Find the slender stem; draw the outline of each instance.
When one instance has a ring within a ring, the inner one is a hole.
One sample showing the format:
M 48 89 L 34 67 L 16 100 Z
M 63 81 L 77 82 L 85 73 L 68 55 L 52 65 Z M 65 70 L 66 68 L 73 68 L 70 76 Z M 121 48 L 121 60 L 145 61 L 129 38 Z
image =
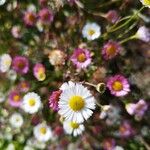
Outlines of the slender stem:
M 84 82 L 85 85 L 87 85 L 95 87 L 97 86 L 93 84 L 88 82 Z
M 119 42 L 121 44 L 122 44 L 128 41 L 136 38 L 136 36 L 134 35 L 131 36 Z
M 145 147 L 147 150 L 150 150 L 150 146 L 148 144 L 144 139 L 144 138 L 140 136 L 139 138 L 141 142 Z

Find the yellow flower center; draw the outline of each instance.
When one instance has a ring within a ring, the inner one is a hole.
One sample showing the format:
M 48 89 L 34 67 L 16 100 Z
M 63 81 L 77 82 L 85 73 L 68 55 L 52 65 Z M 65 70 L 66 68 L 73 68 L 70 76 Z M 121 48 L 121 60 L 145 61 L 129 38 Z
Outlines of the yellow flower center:
M 116 48 L 115 47 L 111 45 L 111 46 L 108 47 L 106 51 L 106 53 L 109 55 L 113 55 L 111 56 L 115 55 L 116 51 Z
M 112 85 L 113 90 L 117 91 L 121 91 L 123 88 L 123 84 L 119 81 L 115 81 Z
M 38 76 L 38 80 L 41 81 L 45 80 L 46 76 L 45 73 L 41 72 L 43 73 L 39 73 Z
M 29 100 L 29 104 L 31 107 L 34 106 L 36 102 L 35 99 L 32 98 Z
M 15 95 L 13 98 L 14 101 L 17 102 L 20 100 L 20 96 L 19 95 Z
M 89 35 L 91 36 L 96 32 L 92 29 L 90 29 L 88 32 Z
M 41 135 L 42 134 L 46 134 L 46 128 L 45 127 L 41 127 L 40 130 Z
M 78 55 L 77 60 L 80 62 L 85 62 L 86 58 L 86 57 L 84 53 L 82 53 Z
M 73 129 L 77 129 L 79 126 L 79 124 L 75 122 L 70 122 L 70 125 Z
M 80 96 L 72 96 L 69 101 L 69 104 L 70 108 L 74 111 L 79 111 L 83 109 L 85 105 L 84 99 Z
M 146 5 L 150 5 L 150 0 L 143 0 L 143 3 Z

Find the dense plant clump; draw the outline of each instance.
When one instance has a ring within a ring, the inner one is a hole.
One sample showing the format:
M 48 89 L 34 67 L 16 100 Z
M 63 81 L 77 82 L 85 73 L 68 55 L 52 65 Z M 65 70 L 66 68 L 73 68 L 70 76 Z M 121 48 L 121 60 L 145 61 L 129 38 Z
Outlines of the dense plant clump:
M 1 0 L 0 3 L 0 150 L 37 150 L 41 149 L 48 150 L 150 150 L 150 103 L 149 99 L 150 95 L 150 27 L 150 0 L 55 0 L 30 0 L 23 1 L 11 0 Z

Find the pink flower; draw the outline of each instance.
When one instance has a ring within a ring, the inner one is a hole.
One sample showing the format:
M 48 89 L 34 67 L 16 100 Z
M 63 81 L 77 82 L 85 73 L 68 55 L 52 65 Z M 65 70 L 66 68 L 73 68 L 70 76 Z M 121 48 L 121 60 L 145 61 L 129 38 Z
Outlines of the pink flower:
M 118 21 L 119 20 L 119 16 L 117 11 L 115 10 L 109 10 L 106 15 L 106 18 L 109 22 L 114 23 Z
M 114 41 L 110 40 L 103 46 L 102 53 L 102 54 L 105 60 L 108 60 L 113 58 L 118 55 L 118 54 L 121 50 L 121 48 L 120 44 Z
M 123 137 L 128 137 L 134 134 L 134 132 L 133 128 L 132 128 L 130 123 L 128 121 L 124 121 L 120 126 L 119 131 L 120 136 Z
M 86 49 L 77 48 L 76 50 L 75 48 L 73 55 L 70 57 L 72 58 L 70 58 L 74 65 L 76 65 L 76 67 L 80 69 L 81 68 L 86 68 L 91 62 L 91 56 L 90 52 Z
M 22 102 L 22 98 L 19 92 L 15 91 L 12 91 L 9 95 L 9 104 L 14 107 L 20 107 L 20 106 Z
M 30 85 L 28 81 L 21 81 L 18 86 L 17 88 L 20 92 L 24 92 L 25 93 L 29 91 L 30 87 Z
M 110 77 L 107 82 L 107 86 L 111 93 L 113 95 L 118 97 L 127 95 L 128 94 L 130 90 L 130 86 L 127 80 L 124 76 L 120 75 L 117 75 Z
M 111 138 L 108 138 L 103 141 L 103 146 L 104 150 L 113 150 L 115 146 L 115 140 Z
M 39 63 L 35 65 L 33 69 L 33 72 L 35 77 L 38 81 L 42 81 L 45 80 L 46 76 L 45 71 L 45 66 L 43 64 Z
M 58 105 L 59 98 L 62 92 L 63 91 L 59 90 L 57 91 L 53 91 L 49 98 L 49 104 L 51 105 L 49 105 L 54 111 L 58 111 L 59 110 Z
M 21 31 L 21 27 L 19 26 L 13 26 L 11 30 L 11 32 L 13 36 L 13 37 L 18 39 L 22 37 Z
M 30 26 L 34 26 L 36 22 L 36 14 L 34 12 L 28 11 L 26 13 L 25 11 L 24 18 L 23 19 L 26 25 Z
M 131 115 L 135 115 L 137 117 L 135 118 L 140 118 L 140 120 L 143 116 L 145 112 L 148 108 L 148 104 L 142 99 L 140 100 L 135 104 L 131 103 L 130 103 L 126 105 L 126 109 L 129 114 Z
M 53 11 L 51 11 L 47 8 L 42 8 L 44 9 L 40 10 L 39 15 L 39 19 L 40 19 L 42 23 L 47 24 L 51 23 L 53 20 L 54 16 L 52 12 Z
M 27 58 L 23 56 L 16 56 L 13 60 L 12 65 L 13 69 L 17 72 L 21 74 L 26 74 L 29 70 L 29 62 Z

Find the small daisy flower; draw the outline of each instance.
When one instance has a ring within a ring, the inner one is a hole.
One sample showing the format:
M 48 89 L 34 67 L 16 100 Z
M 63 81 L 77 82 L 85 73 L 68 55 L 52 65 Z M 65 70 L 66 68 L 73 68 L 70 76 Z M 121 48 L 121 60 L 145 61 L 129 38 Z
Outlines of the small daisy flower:
M 145 6 L 150 8 L 150 0 L 140 0 L 143 5 L 145 5 Z
M 18 113 L 13 113 L 15 114 L 12 114 L 9 120 L 10 123 L 12 127 L 16 128 L 20 128 L 22 126 L 24 121 L 23 120 L 23 119 L 22 115 Z
M 63 124 L 64 129 L 67 134 L 73 134 L 73 136 L 76 136 L 82 134 L 82 133 L 84 130 L 85 129 L 83 124 L 75 123 L 77 122 L 72 122 L 64 121 Z
M 28 81 L 22 81 L 18 84 L 17 88 L 19 91 L 25 93 L 29 91 L 30 87 L 30 85 Z
M 35 64 L 35 65 L 33 69 L 34 76 L 35 76 L 38 81 L 42 81 L 45 80 L 46 76 L 45 71 L 45 66 L 43 64 L 39 63 Z
M 104 150 L 113 150 L 115 146 L 115 142 L 116 143 L 114 139 L 110 138 L 106 138 L 108 139 L 104 139 L 103 143 L 102 143 Z
M 14 70 L 18 73 L 22 74 L 26 74 L 29 70 L 29 62 L 27 58 L 23 56 L 15 56 L 17 57 L 13 58 L 12 66 Z
M 10 55 L 8 54 L 4 54 L 0 56 L 0 71 L 4 73 L 8 71 L 10 68 L 12 61 L 12 59 Z
M 138 30 L 136 34 L 135 33 L 135 38 L 139 39 L 145 42 L 149 42 L 150 40 L 150 31 L 147 27 L 143 26 L 141 26 Z
M 22 98 L 19 92 L 15 91 L 11 91 L 13 92 L 10 92 L 9 97 L 9 104 L 13 107 L 20 107 L 20 106 L 22 103 Z
M 68 86 L 68 88 L 62 91 L 61 96 L 60 94 L 60 99 L 58 103 L 59 109 L 58 113 L 68 121 L 70 121 L 78 123 L 84 122 L 83 121 L 88 119 L 92 114 L 94 109 L 95 109 L 95 101 L 94 97 L 93 97 L 88 89 L 82 85 L 78 83 L 75 83 L 73 87 Z
M 36 14 L 34 12 L 30 11 L 26 11 L 24 15 L 24 18 L 23 19 L 26 25 L 30 26 L 34 26 L 36 22 Z
M 42 23 L 47 24 L 51 23 L 53 21 L 54 17 L 53 12 L 52 14 L 52 10 L 51 12 L 48 8 L 43 8 L 43 9 L 39 11 L 39 18 Z
M 70 58 L 74 65 L 76 65 L 77 68 L 86 68 L 91 62 L 91 56 L 90 52 L 86 49 L 77 48 L 76 50 L 75 48 L 73 55 L 70 57 L 72 58 Z
M 118 97 L 127 95 L 130 91 L 130 86 L 127 80 L 124 76 L 120 75 L 116 75 L 111 77 L 110 77 L 107 82 L 107 86 L 111 93 L 113 95 Z
M 36 139 L 41 142 L 46 142 L 51 139 L 53 135 L 52 134 L 51 128 L 44 123 L 40 123 L 42 124 L 38 124 L 38 125 L 34 127 L 33 132 Z
M 41 99 L 39 95 L 33 92 L 30 92 L 26 94 L 23 98 L 23 100 L 22 107 L 24 111 L 30 114 L 36 113 L 39 109 L 41 106 Z
M 58 105 L 59 98 L 62 91 L 60 90 L 56 91 L 53 91 L 49 98 L 49 103 L 50 109 L 51 107 L 54 111 L 58 111 L 59 110 Z
M 83 27 L 82 32 L 83 37 L 88 39 L 89 40 L 93 40 L 98 38 L 101 34 L 101 27 L 96 23 L 88 23 Z
M 108 60 L 113 58 L 118 55 L 121 50 L 121 48 L 120 44 L 114 41 L 110 40 L 103 46 L 102 50 L 102 54 L 105 60 Z
M 11 32 L 14 38 L 20 39 L 22 37 L 21 28 L 22 27 L 15 25 L 17 26 L 13 26 L 11 30 Z

